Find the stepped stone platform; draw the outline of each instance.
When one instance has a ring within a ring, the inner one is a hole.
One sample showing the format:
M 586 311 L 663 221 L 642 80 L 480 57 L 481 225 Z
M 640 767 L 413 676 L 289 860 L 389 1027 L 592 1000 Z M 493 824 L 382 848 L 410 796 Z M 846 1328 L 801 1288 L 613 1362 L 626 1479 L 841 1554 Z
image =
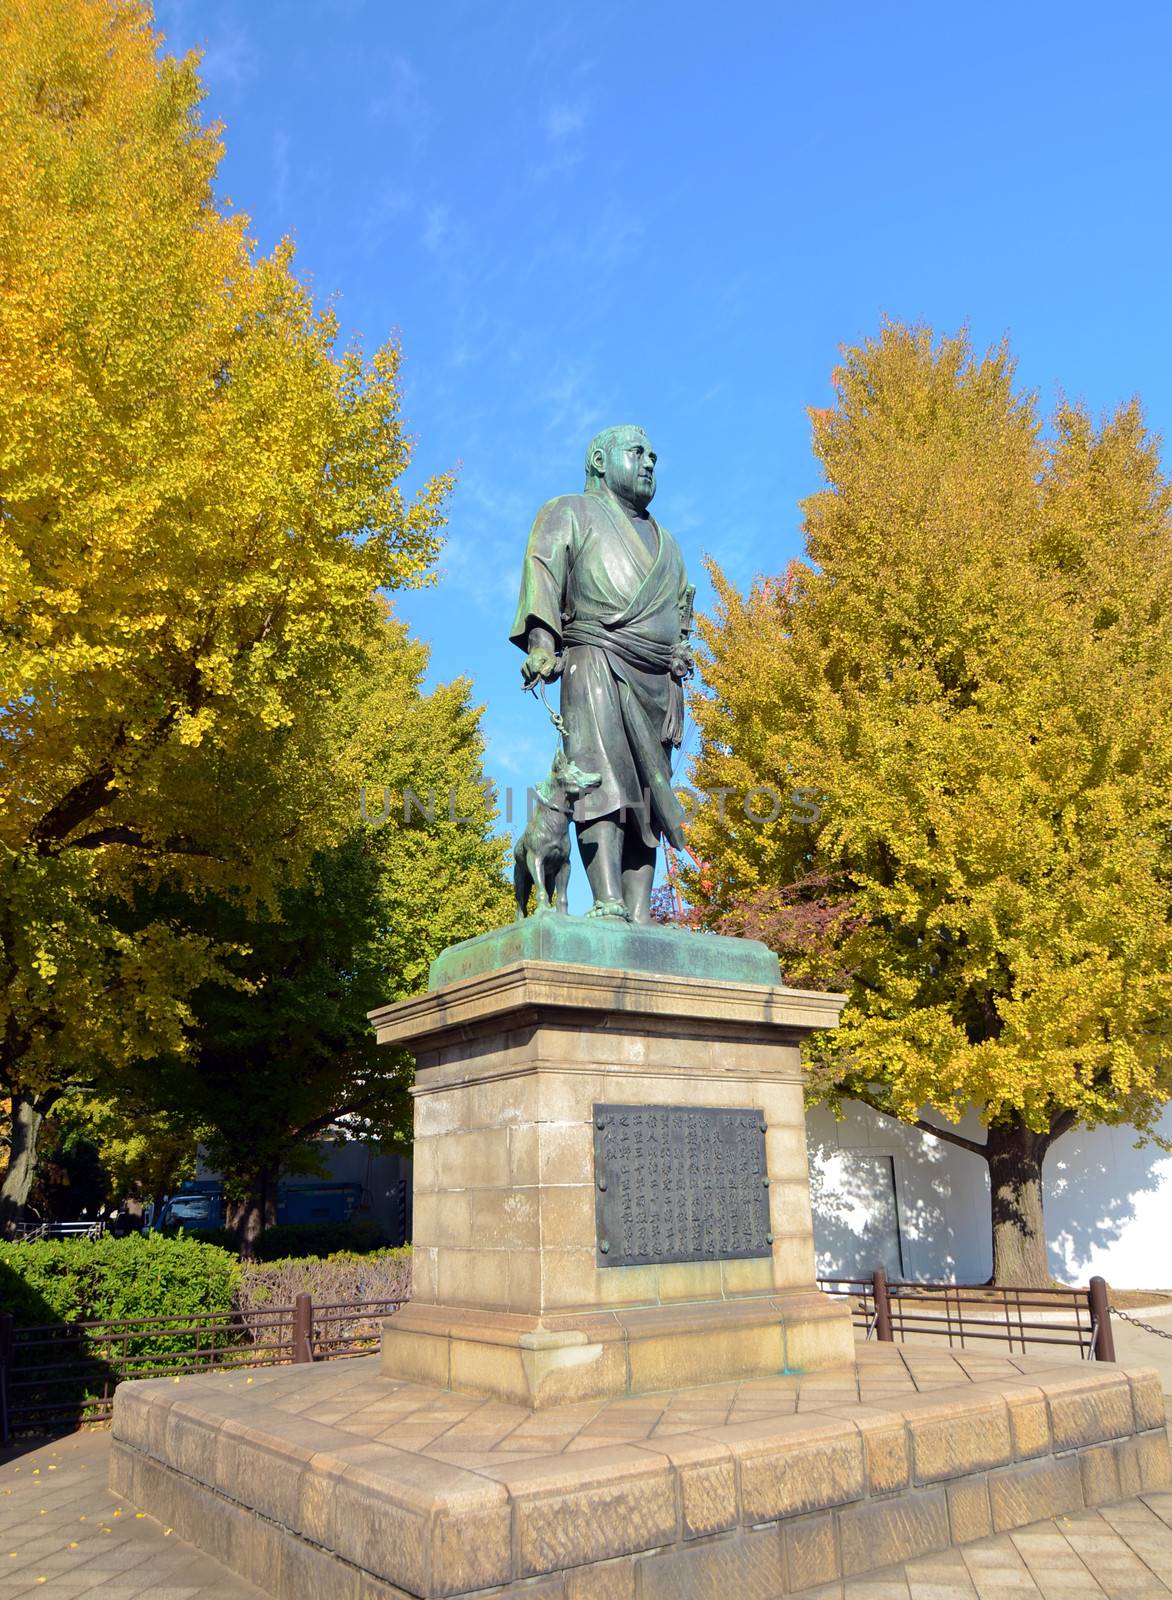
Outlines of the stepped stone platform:
M 1170 1476 L 1163 1396 L 1154 1372 L 929 1347 L 864 1345 L 850 1366 L 534 1409 L 383 1376 L 377 1358 L 125 1384 L 116 1392 L 110 1488 L 174 1526 L 175 1532 L 269 1593 L 290 1600 L 438 1600 L 438 1596 L 523 1597 L 535 1600 L 699 1600 L 733 1593 L 768 1600 L 1163 1486 Z

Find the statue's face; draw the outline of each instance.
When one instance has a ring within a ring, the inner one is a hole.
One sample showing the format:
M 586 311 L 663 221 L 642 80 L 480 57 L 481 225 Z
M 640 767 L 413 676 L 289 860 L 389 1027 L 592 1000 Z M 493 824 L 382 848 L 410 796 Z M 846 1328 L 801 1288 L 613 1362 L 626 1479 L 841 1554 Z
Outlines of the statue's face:
M 609 445 L 603 465 L 603 474 L 607 485 L 622 502 L 641 512 L 649 505 L 655 494 L 655 471 L 657 456 L 646 435 L 639 431 L 633 430 L 620 436 Z

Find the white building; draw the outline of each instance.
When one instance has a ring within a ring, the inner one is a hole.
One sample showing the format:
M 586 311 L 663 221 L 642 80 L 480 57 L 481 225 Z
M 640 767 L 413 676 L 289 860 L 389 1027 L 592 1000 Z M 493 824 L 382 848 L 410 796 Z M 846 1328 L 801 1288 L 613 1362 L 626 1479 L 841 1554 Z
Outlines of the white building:
M 823 1106 L 808 1113 L 807 1125 L 818 1271 L 822 1276 L 867 1276 L 881 1264 L 890 1276 L 912 1280 L 981 1283 L 992 1274 L 987 1163 L 971 1153 L 851 1102 L 841 1123 Z M 1084 1284 L 1098 1273 L 1116 1288 L 1172 1288 L 1172 1156 L 1151 1144 L 1137 1151 L 1135 1129 L 1123 1126 L 1073 1131 L 1058 1140 L 1044 1161 L 1044 1207 L 1051 1271 L 1057 1282 Z M 972 1114 L 957 1130 L 976 1140 L 984 1139 L 979 1120 Z M 1157 1130 L 1172 1140 L 1172 1106 Z

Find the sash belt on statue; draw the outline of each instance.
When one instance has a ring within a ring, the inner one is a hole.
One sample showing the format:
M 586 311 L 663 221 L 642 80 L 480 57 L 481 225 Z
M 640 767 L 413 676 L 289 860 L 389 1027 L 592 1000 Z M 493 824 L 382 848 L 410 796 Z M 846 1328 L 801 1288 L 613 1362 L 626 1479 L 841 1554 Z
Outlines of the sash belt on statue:
M 590 645 L 602 648 L 622 661 L 643 671 L 668 673 L 674 652 L 673 646 L 655 641 L 634 639 L 628 634 L 616 631 L 597 621 L 585 619 L 575 619 L 564 624 L 562 638 L 565 646 Z M 684 707 L 682 685 L 673 677 L 669 677 L 668 702 L 660 734 L 662 740 L 678 747 L 683 735 Z

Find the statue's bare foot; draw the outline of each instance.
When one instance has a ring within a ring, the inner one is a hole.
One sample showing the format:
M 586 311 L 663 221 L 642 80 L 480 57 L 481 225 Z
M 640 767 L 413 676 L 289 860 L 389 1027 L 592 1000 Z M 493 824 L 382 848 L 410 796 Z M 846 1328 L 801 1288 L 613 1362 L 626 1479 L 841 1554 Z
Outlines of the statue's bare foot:
M 623 900 L 617 900 L 597 900 L 585 915 L 590 918 L 611 918 L 629 921 L 629 913 Z

